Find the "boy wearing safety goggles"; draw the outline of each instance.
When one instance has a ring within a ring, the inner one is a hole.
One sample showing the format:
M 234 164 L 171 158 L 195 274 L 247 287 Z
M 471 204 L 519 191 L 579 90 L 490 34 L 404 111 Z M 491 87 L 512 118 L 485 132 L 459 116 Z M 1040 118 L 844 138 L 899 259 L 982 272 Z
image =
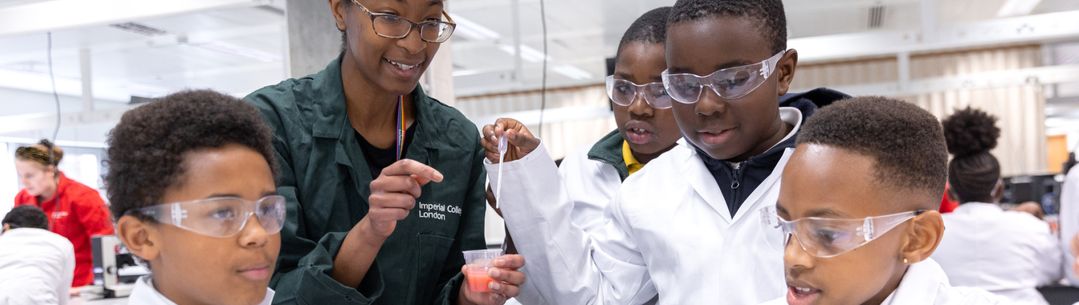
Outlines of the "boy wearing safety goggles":
M 605 87 L 618 128 L 602 138 L 586 150 L 568 155 L 558 169 L 569 197 L 574 201 L 574 223 L 589 233 L 604 224 L 603 212 L 623 181 L 641 169 L 649 162 L 674 147 L 681 137 L 671 110 L 672 100 L 662 85 L 661 74 L 666 67 L 664 54 L 666 34 L 666 21 L 671 7 L 660 7 L 647 12 L 633 22 L 624 34 L 615 55 L 614 74 L 606 77 Z M 497 125 L 504 129 L 523 125 L 515 119 L 501 118 L 493 125 L 486 125 L 483 131 L 490 135 Z M 498 163 L 498 155 L 488 153 L 488 161 Z M 491 139 L 483 144 L 496 145 L 498 141 Z M 493 194 L 489 194 L 489 201 L 493 206 L 495 199 Z M 518 158 L 512 155 L 507 157 L 512 160 Z
M 941 126 L 933 115 L 909 103 L 881 97 L 863 97 L 840 102 L 823 109 L 807 121 L 797 141 L 797 146 L 783 173 L 779 197 L 775 207 L 760 211 L 761 220 L 771 229 L 781 231 L 785 237 L 784 267 L 788 289 L 787 296 L 767 303 L 796 305 L 809 304 L 923 304 L 996 304 L 1000 301 L 983 290 L 952 287 L 940 266 L 930 258 L 943 236 L 944 228 L 940 213 L 936 210 L 947 174 L 947 153 Z
M 489 157 L 493 140 L 505 135 L 519 159 L 504 165 L 502 212 L 518 250 L 531 262 L 523 269 L 531 276 L 519 297 L 522 301 L 543 300 L 555 304 L 642 304 L 657 296 L 659 304 L 695 304 L 699 303 L 754 304 L 783 295 L 782 237 L 778 232 L 764 230 L 759 223 L 759 210 L 773 205 L 778 195 L 779 176 L 793 148 L 802 119 L 820 106 L 844 95 L 839 93 L 802 95 L 788 102 L 805 108 L 781 107 L 780 97 L 787 93 L 795 71 L 798 52 L 786 48 L 786 24 L 781 0 L 678 0 L 668 18 L 665 71 L 661 78 L 672 101 L 673 116 L 688 145 L 676 146 L 627 179 L 608 206 L 602 226 L 590 235 L 573 226 L 574 211 L 563 190 L 572 187 L 559 182 L 545 150 L 537 149 L 540 142 L 518 126 L 496 125 L 483 135 Z M 488 166 L 488 174 L 497 172 L 496 166 Z M 812 96 L 826 100 L 805 100 Z
M 108 157 L 110 169 L 106 177 L 110 207 L 117 220 L 117 234 L 131 252 L 149 264 L 152 274 L 138 280 L 130 298 L 130 304 L 216 304 L 241 305 L 270 304 L 274 292 L 267 287 L 280 246 L 280 232 L 285 214 L 283 197 L 275 195 L 273 156 L 269 132 L 254 108 L 234 98 L 209 91 L 186 91 L 170 95 L 125 113 L 108 138 Z

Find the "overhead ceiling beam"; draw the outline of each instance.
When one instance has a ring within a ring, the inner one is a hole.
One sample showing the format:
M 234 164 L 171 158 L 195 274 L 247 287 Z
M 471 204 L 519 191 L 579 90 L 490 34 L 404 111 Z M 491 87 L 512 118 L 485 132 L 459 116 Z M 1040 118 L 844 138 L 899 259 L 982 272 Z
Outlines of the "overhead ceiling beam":
M 928 34 L 920 30 L 910 31 L 875 32 L 831 35 L 791 39 L 788 44 L 799 51 L 800 63 L 875 57 L 884 57 L 906 52 L 914 54 L 1030 43 L 1042 43 L 1079 38 L 1079 11 L 1079 10 L 951 25 L 942 25 Z
M 89 48 L 96 54 L 102 54 L 119 51 L 143 48 L 157 48 L 185 44 L 194 45 L 216 41 L 228 40 L 234 38 L 273 34 L 279 33 L 283 31 L 280 24 L 230 28 L 225 30 L 203 31 L 184 33 L 171 33 L 163 35 L 127 41 L 93 44 L 78 46 L 53 48 L 54 56 L 59 57 L 66 55 L 74 56 L 80 49 Z M 0 59 L 0 66 L 26 61 L 39 60 L 44 56 L 42 51 L 5 54 Z
M 118 23 L 150 18 L 232 7 L 245 7 L 271 4 L 271 0 L 195 0 L 173 1 L 117 0 L 53 0 L 8 7 L 0 9 L 0 36 L 25 34 L 88 26 Z

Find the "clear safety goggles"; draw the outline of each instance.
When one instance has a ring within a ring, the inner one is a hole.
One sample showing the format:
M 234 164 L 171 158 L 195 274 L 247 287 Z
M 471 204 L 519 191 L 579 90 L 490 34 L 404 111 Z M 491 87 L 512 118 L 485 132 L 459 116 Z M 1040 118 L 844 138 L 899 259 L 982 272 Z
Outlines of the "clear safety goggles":
M 226 197 L 162 204 L 132 210 L 126 213 L 138 213 L 162 223 L 170 224 L 189 231 L 208 236 L 217 237 L 230 237 L 240 232 L 245 226 L 253 214 L 267 234 L 275 234 L 279 232 L 284 224 L 286 211 L 284 197 L 279 195 L 271 195 L 252 201 L 234 197 Z
M 757 89 L 772 75 L 780 59 L 787 51 L 782 51 L 765 60 L 754 64 L 721 69 L 706 76 L 701 76 L 690 73 L 670 73 L 665 70 L 662 74 L 663 83 L 669 94 L 674 100 L 684 104 L 694 104 L 698 102 L 706 87 L 710 88 L 717 96 L 727 100 L 737 99 L 745 96 Z
M 761 210 L 761 219 L 767 227 L 781 230 L 785 237 L 784 245 L 789 243 L 792 235 L 796 237 L 799 245 L 807 253 L 816 257 L 823 258 L 834 257 L 858 248 L 885 234 L 904 222 L 913 218 L 926 211 L 921 210 L 857 219 L 846 219 L 811 217 L 807 217 L 791 221 L 785 220 L 778 216 L 774 207 L 769 207 Z
M 620 106 L 629 107 L 640 95 L 652 108 L 659 109 L 666 109 L 671 108 L 672 104 L 671 98 L 664 86 L 662 82 L 655 82 L 639 85 L 627 80 L 621 79 L 616 79 L 612 76 L 606 76 L 606 93 L 613 103 Z

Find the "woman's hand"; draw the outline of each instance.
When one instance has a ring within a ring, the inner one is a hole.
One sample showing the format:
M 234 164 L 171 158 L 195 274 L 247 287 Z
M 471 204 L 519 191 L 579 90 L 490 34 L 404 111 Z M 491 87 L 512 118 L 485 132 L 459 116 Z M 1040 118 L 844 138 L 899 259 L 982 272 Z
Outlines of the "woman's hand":
M 417 161 L 406 159 L 402 159 L 386 167 L 377 178 L 370 183 L 369 211 L 360 223 L 367 226 L 368 232 L 373 233 L 376 237 L 384 239 L 393 233 L 397 222 L 406 218 L 415 204 L 417 198 L 421 196 L 421 187 L 430 182 L 439 182 L 443 181 L 443 175 L 433 168 Z

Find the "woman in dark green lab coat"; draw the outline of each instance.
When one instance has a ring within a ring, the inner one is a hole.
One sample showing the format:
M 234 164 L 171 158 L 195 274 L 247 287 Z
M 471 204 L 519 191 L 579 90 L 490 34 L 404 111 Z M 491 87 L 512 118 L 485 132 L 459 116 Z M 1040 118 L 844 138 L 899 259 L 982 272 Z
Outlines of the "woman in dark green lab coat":
M 483 152 L 476 127 L 456 110 L 426 96 L 417 81 L 443 42 L 452 34 L 453 25 L 440 0 L 328 0 L 338 28 L 346 34 L 344 53 L 321 72 L 260 89 L 244 99 L 257 106 L 274 131 L 273 143 L 279 160 L 278 192 L 288 199 L 287 222 L 282 232 L 282 249 L 271 285 L 276 291 L 274 304 L 503 304 L 506 298 L 516 296 L 525 276 L 517 270 L 525 263 L 519 255 L 506 255 L 494 261 L 492 293 L 480 293 L 462 287 L 462 250 L 483 249 L 484 187 Z

